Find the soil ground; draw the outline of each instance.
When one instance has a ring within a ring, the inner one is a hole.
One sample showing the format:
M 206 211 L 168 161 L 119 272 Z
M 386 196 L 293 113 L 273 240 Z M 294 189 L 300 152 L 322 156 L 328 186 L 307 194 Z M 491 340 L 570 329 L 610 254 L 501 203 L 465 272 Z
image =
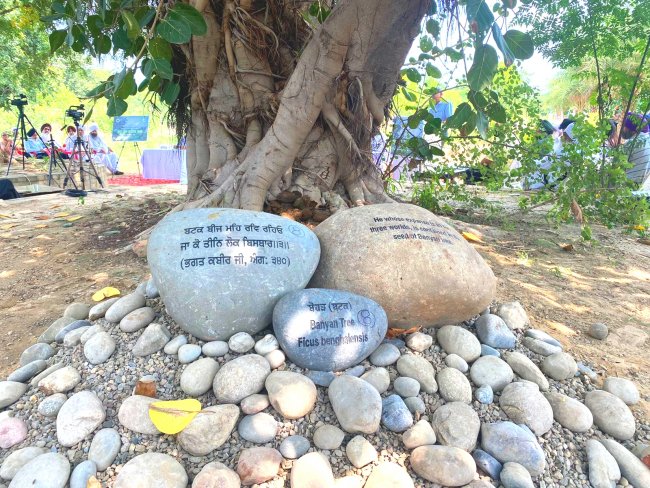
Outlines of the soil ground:
M 497 302 L 520 301 L 528 313 L 532 326 L 547 331 L 556 337 L 575 358 L 588 364 L 602 377 L 612 375 L 630 378 L 638 384 L 643 401 L 635 407 L 646 418 L 650 418 L 650 356 L 648 349 L 650 330 L 650 247 L 624 231 L 594 227 L 594 242 L 582 242 L 578 225 L 553 226 L 545 221 L 542 208 L 524 215 L 516 211 L 516 193 L 498 193 L 489 195 L 502 209 L 497 219 L 479 213 L 471 217 L 472 222 L 450 221 L 458 230 L 475 233 L 483 242 L 473 244 L 489 263 L 498 278 Z M 91 193 L 83 202 L 58 194 L 0 202 L 0 329 L 4 338 L 4 346 L 0 352 L 0 378 L 18 366 L 18 356 L 55 320 L 61 316 L 67 304 L 76 301 L 90 303 L 92 294 L 105 286 L 112 286 L 129 293 L 148 275 L 146 259 L 138 256 L 128 247 L 134 236 L 157 222 L 171 208 L 183 199 L 184 187 L 176 184 L 147 187 L 111 187 L 106 191 Z M 606 323 L 611 333 L 605 341 L 594 340 L 585 333 L 594 322 Z M 573 250 L 564 249 L 568 243 Z

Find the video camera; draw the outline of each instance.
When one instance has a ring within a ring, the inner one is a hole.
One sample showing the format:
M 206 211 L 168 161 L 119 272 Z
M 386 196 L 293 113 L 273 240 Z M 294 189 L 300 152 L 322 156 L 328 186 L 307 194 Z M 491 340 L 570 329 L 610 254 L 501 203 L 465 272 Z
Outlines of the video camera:
M 81 104 L 77 106 L 71 106 L 66 110 L 65 114 L 66 116 L 71 118 L 75 121 L 78 122 L 84 118 L 84 111 L 85 109 L 83 104 Z
M 10 101 L 10 104 L 15 106 L 20 107 L 27 105 L 28 103 L 26 95 L 22 94 L 20 94 L 15 98 Z

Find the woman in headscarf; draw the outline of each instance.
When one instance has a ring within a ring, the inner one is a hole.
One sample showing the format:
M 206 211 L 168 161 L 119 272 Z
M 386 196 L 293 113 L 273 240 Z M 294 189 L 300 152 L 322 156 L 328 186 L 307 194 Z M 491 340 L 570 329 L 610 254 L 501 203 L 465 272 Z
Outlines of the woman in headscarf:
M 89 148 L 95 155 L 95 162 L 99 164 L 103 164 L 113 175 L 120 175 L 124 173 L 116 169 L 119 163 L 117 155 L 112 151 L 98 134 L 98 125 L 94 123 L 89 126 L 89 132 L 90 132 L 88 140 L 89 144 Z

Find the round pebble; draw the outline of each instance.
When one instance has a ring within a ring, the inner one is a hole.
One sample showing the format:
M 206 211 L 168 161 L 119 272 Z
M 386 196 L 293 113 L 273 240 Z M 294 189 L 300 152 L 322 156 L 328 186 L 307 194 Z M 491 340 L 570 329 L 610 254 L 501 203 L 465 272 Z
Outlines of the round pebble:
M 249 333 L 245 332 L 239 332 L 231 337 L 228 342 L 228 345 L 231 351 L 242 354 L 247 352 L 251 350 L 255 345 L 255 341 Z
M 279 449 L 282 456 L 288 459 L 296 459 L 307 453 L 310 447 L 310 441 L 301 435 L 293 435 L 285 438 L 280 444 Z

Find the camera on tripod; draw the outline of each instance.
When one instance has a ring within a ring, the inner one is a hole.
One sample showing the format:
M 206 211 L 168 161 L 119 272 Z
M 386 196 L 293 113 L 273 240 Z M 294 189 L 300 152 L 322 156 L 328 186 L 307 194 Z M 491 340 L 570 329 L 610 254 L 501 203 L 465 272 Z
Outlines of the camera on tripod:
M 77 106 L 71 106 L 66 110 L 65 114 L 66 116 L 71 118 L 76 122 L 78 122 L 84 118 L 84 111 L 85 109 L 83 104 L 81 104 Z
M 18 107 L 22 107 L 26 105 L 28 105 L 27 97 L 23 94 L 19 94 L 18 96 L 10 101 L 10 104 Z

